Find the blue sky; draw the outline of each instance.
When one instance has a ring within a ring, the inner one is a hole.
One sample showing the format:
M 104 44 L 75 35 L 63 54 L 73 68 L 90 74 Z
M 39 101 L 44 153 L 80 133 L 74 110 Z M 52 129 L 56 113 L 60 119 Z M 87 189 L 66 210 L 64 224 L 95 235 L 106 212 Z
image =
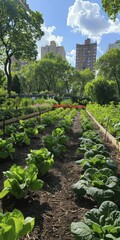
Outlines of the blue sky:
M 76 44 L 84 44 L 85 39 L 89 37 L 93 43 L 97 41 L 98 46 L 97 55 L 98 58 L 107 51 L 109 43 L 113 43 L 117 40 L 120 40 L 120 14 L 117 18 L 115 22 L 109 19 L 106 13 L 102 9 L 101 4 L 101 0 L 41 0 L 26 0 L 32 10 L 38 11 L 43 15 L 44 23 L 42 28 L 45 34 L 39 42 L 38 45 L 39 59 L 41 55 L 40 50 L 42 46 L 49 45 L 50 41 L 54 40 L 58 46 L 63 46 L 66 52 L 66 56 L 68 61 L 75 67 L 75 58 Z

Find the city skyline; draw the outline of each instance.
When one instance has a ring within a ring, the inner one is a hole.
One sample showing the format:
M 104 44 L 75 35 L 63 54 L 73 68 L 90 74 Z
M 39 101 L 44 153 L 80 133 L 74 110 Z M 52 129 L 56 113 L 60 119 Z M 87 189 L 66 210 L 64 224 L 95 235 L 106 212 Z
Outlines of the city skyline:
M 34 11 L 39 11 L 43 15 L 44 23 L 42 26 L 42 30 L 43 30 L 45 34 L 37 44 L 39 53 L 38 58 L 39 60 L 41 55 L 40 48 L 46 45 L 49 45 L 50 41 L 54 40 L 58 46 L 63 46 L 65 50 L 67 60 L 75 67 L 76 48 L 76 44 L 84 44 L 85 39 L 90 38 L 92 42 L 97 42 L 97 59 L 108 50 L 108 45 L 114 43 L 120 39 L 120 15 L 118 15 L 115 22 L 108 18 L 107 14 L 102 10 L 101 0 L 96 1 L 92 0 L 87 1 L 85 0 L 71 0 L 65 1 L 61 0 L 55 1 L 57 0 L 51 0 L 50 2 L 47 0 L 42 1 L 42 0 L 27 0 L 30 8 Z

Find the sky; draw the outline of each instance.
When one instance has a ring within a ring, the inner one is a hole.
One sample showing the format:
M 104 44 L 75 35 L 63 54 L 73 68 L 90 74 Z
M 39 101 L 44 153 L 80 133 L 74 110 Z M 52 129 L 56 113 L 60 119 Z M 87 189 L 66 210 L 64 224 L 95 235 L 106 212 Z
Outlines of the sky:
M 65 50 L 67 59 L 69 63 L 73 66 L 75 66 L 76 44 L 84 44 L 86 38 L 90 38 L 92 43 L 97 42 L 97 58 L 104 54 L 108 49 L 108 44 L 113 43 L 118 40 L 120 40 L 120 14 L 117 17 L 114 23 L 102 9 L 101 0 L 41 0 L 27 0 L 27 4 L 28 3 L 31 10 L 41 12 L 44 22 L 42 26 L 42 30 L 44 31 L 44 35 L 38 43 L 37 42 L 38 48 L 38 59 L 42 58 L 41 57 L 41 47 L 45 46 L 50 44 L 50 41 L 54 40 L 58 46 L 63 46 Z

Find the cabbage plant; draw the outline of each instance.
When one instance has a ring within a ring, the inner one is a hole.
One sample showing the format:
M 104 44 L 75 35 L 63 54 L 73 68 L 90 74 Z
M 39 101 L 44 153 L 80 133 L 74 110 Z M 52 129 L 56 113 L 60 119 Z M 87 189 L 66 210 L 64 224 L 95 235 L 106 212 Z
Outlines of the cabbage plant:
M 10 139 L 8 139 L 4 140 L 0 138 L 0 159 L 5 159 L 10 156 L 12 159 L 12 153 L 16 152 L 15 151 L 15 148 L 13 146 L 13 141 Z
M 85 195 L 92 197 L 95 201 L 100 202 L 104 201 L 105 200 L 111 200 L 113 199 L 117 201 L 117 199 L 119 200 L 120 193 L 120 189 L 119 182 L 118 178 L 117 178 L 112 170 L 108 168 L 99 169 L 99 170 L 95 168 L 88 168 L 81 177 L 81 179 L 76 183 L 72 186 L 73 191 L 81 197 Z
M 86 213 L 84 218 L 84 222 L 72 222 L 71 227 L 71 231 L 73 234 L 76 240 L 120 240 L 120 212 L 116 204 L 110 201 L 104 201 L 100 206 L 98 209 L 94 208 L 90 210 L 90 211 Z

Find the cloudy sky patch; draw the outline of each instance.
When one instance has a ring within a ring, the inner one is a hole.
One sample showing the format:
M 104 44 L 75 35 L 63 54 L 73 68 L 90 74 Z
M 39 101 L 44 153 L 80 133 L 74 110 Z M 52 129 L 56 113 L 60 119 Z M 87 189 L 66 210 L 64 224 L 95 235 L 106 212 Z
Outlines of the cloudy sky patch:
M 87 36 L 93 40 L 98 42 L 99 44 L 101 40 L 101 39 L 104 34 L 113 33 L 120 33 L 120 22 L 117 18 L 115 22 L 109 19 L 104 17 L 101 12 L 100 6 L 96 3 L 94 3 L 87 1 L 79 0 L 75 0 L 74 4 L 70 7 L 69 8 L 67 20 L 67 25 L 71 27 L 74 32 L 81 32 L 82 34 Z

